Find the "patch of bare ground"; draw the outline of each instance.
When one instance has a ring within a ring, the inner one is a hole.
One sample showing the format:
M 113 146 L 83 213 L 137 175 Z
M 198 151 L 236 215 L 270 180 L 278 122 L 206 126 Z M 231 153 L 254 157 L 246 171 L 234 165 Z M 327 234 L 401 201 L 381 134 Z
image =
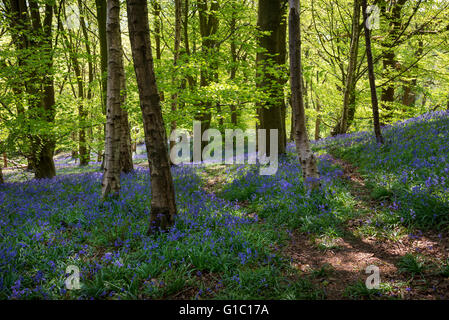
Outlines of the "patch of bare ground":
M 346 289 L 358 281 L 365 282 L 370 274 L 366 274 L 366 268 L 371 265 L 379 266 L 381 282 L 387 284 L 389 289 L 382 297 L 394 297 L 402 299 L 449 299 L 449 278 L 443 276 L 439 271 L 439 266 L 449 258 L 449 235 L 430 231 L 423 233 L 404 235 L 395 240 L 364 236 L 357 233 L 357 227 L 362 224 L 364 219 L 350 220 L 343 227 L 345 231 L 342 237 L 332 241 L 331 246 L 322 246 L 323 239 L 317 239 L 310 235 L 298 232 L 292 233 L 290 244 L 284 248 L 284 254 L 291 259 L 292 266 L 301 273 L 314 275 L 314 280 L 325 292 L 327 299 L 349 299 L 345 293 Z M 350 183 L 349 190 L 357 202 L 355 209 L 362 209 L 367 212 L 368 217 L 375 208 L 380 206 L 379 202 L 372 199 L 363 179 L 358 173 L 356 168 L 342 160 L 334 158 L 334 162 L 343 168 L 345 177 Z M 412 276 L 398 267 L 400 259 L 408 253 L 418 254 L 425 258 L 426 270 L 421 274 Z

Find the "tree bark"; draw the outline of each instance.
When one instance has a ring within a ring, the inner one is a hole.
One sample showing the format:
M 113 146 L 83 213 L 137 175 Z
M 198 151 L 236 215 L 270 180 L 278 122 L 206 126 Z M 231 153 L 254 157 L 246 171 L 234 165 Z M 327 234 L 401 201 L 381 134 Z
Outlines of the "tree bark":
M 258 19 L 257 25 L 260 32 L 270 32 L 270 35 L 263 35 L 258 38 L 259 46 L 265 51 L 257 53 L 256 60 L 257 69 L 256 82 L 256 86 L 261 90 L 268 93 L 270 99 L 258 105 L 258 110 L 259 128 L 268 130 L 273 129 L 278 130 L 278 148 L 277 152 L 281 154 L 285 153 L 285 119 L 283 110 L 285 106 L 282 75 L 274 74 L 269 70 L 272 68 L 279 69 L 285 63 L 286 25 L 284 16 L 286 0 L 259 0 Z M 267 137 L 267 153 L 271 154 L 269 134 Z
M 417 77 L 414 77 L 410 80 L 403 80 L 404 83 L 403 88 L 404 93 L 403 91 L 402 103 L 404 106 L 413 107 L 415 106 L 416 98 L 416 93 Z M 423 41 L 419 39 L 418 44 L 418 48 L 415 52 L 415 59 L 418 60 L 420 59 L 423 53 Z M 412 68 L 412 70 L 414 69 L 416 68 Z M 403 111 L 407 111 L 406 109 Z
M 354 0 L 353 12 L 352 27 L 352 32 L 350 50 L 350 54 L 348 68 L 346 78 L 346 82 L 344 91 L 343 108 L 340 123 L 334 129 L 333 134 L 342 134 L 346 133 L 349 127 L 349 115 L 350 109 L 354 109 L 353 111 L 355 112 L 355 92 L 354 94 L 356 83 L 356 70 L 359 44 L 360 30 L 360 0 Z M 351 105 L 352 102 L 354 105 Z
M 121 130 L 120 137 L 120 168 L 121 172 L 128 173 L 134 170 L 132 158 L 131 139 L 130 128 L 129 124 L 128 113 L 125 107 L 124 108 L 127 96 L 126 79 L 124 67 L 123 62 L 123 56 L 122 58 L 122 63 L 120 67 L 120 96 L 121 100 L 120 103 L 121 107 L 120 109 L 121 113 L 120 122 L 121 122 L 120 126 Z
M 104 115 L 106 115 L 107 101 L 107 87 L 108 57 L 107 40 L 106 31 L 106 27 L 107 5 L 106 0 L 95 0 L 96 6 L 96 13 L 98 28 L 98 33 L 100 48 L 100 68 L 101 76 L 100 78 L 102 98 L 102 111 Z M 101 161 L 101 170 L 104 170 L 105 160 L 104 154 L 99 149 L 98 156 L 98 161 Z M 106 137 L 106 123 L 103 127 L 104 134 Z
M 320 138 L 320 134 L 321 118 L 320 112 L 321 108 L 321 105 L 319 100 L 317 96 L 316 101 L 316 109 L 317 115 L 315 123 L 315 139 L 317 142 Z
M 41 119 L 51 124 L 55 121 L 55 102 L 54 79 L 53 75 L 51 71 L 53 67 L 52 29 L 52 25 L 54 5 L 49 4 L 45 4 L 44 15 L 42 26 L 43 41 L 42 43 L 41 52 L 45 55 L 44 70 L 41 71 L 43 94 L 41 104 L 43 107 Z M 52 134 L 42 134 L 44 135 L 37 136 L 35 140 L 36 148 L 38 151 L 36 158 L 35 176 L 37 179 L 46 178 L 51 178 L 56 175 L 56 171 L 53 158 L 55 146 L 55 141 Z M 33 10 L 32 15 L 36 15 L 37 25 L 40 26 L 40 20 L 37 5 Z
M 232 60 L 232 64 L 230 72 L 230 79 L 232 83 L 235 79 L 237 70 L 237 56 L 236 35 L 235 37 L 237 19 L 236 18 L 236 10 L 235 3 L 233 3 L 232 6 L 232 12 L 230 24 L 231 41 L 230 48 L 231 58 Z M 235 126 L 237 126 L 237 110 L 236 105 L 232 104 L 230 107 L 231 115 L 231 123 Z
M 162 116 L 160 100 L 155 77 L 151 47 L 148 17 L 148 10 L 146 1 L 132 0 L 128 0 L 127 4 L 129 32 L 135 71 L 139 90 L 140 104 L 144 124 L 145 140 L 150 168 L 151 187 L 152 191 L 150 225 L 148 232 L 150 234 L 159 230 L 168 230 L 173 224 L 177 212 L 176 207 L 174 188 L 173 184 L 167 147 L 167 140 L 164 123 Z
M 120 5 L 119 0 L 107 0 L 107 25 L 106 30 L 107 36 L 108 58 L 107 110 L 106 132 L 105 143 L 105 165 L 102 184 L 102 198 L 104 199 L 108 196 L 118 197 L 120 189 L 120 155 L 121 113 L 121 95 L 120 93 L 122 85 L 121 80 L 123 68 L 121 39 L 120 32 Z
M 87 85 L 86 96 L 87 104 L 83 106 L 81 121 L 83 128 L 81 128 L 80 134 L 83 133 L 83 155 L 80 149 L 80 166 L 88 165 L 90 160 L 90 149 L 87 142 L 87 138 L 85 126 L 86 126 L 85 121 L 86 122 L 88 116 L 88 112 L 87 108 L 90 104 L 90 100 L 92 99 L 92 85 L 94 80 L 93 67 L 92 54 L 86 24 L 84 18 L 85 10 L 82 1 L 78 0 L 78 5 L 80 13 L 80 23 L 82 32 L 84 37 L 88 63 L 88 81 Z M 80 138 L 80 144 L 82 139 Z
M 72 150 L 72 157 L 79 156 L 80 166 L 86 166 L 89 162 L 89 157 L 86 142 L 86 134 L 85 123 L 87 116 L 84 105 L 85 101 L 84 86 L 84 78 L 81 70 L 81 66 L 78 57 L 78 53 L 73 43 L 72 31 L 67 30 L 67 36 L 64 31 L 61 21 L 58 21 L 59 27 L 62 32 L 62 34 L 66 48 L 69 54 L 69 58 L 67 62 L 69 70 L 71 65 L 75 74 L 78 92 L 73 92 L 74 96 L 78 99 L 78 152 Z M 79 5 L 79 11 L 82 12 L 81 2 Z M 80 25 L 85 21 L 80 18 Z M 64 12 L 64 16 L 66 17 L 66 12 Z
M 303 174 L 304 182 L 307 188 L 314 189 L 320 186 L 319 175 L 316 158 L 311 149 L 306 126 L 303 92 L 303 87 L 301 83 L 302 75 L 301 52 L 301 39 L 300 16 L 300 7 L 299 0 L 289 0 L 290 9 L 289 18 L 289 38 L 290 60 L 290 79 L 292 99 L 292 106 L 295 116 L 295 135 L 296 147 Z
M 161 11 L 161 7 L 159 1 L 160 0 L 151 0 L 152 6 L 153 6 L 154 26 L 155 47 L 156 55 L 156 60 L 159 61 L 161 60 L 161 53 L 162 55 L 161 48 L 162 28 Z M 163 91 L 159 91 L 160 96 L 160 100 L 163 101 L 165 100 L 165 96 Z
M 218 32 L 219 22 L 217 16 L 217 12 L 219 9 L 219 0 L 211 0 L 210 7 L 207 0 L 197 0 L 201 40 L 201 46 L 203 57 L 207 62 L 207 65 L 201 66 L 200 77 L 200 87 L 208 87 L 214 80 L 214 78 L 218 65 L 214 54 L 217 50 L 216 46 L 217 42 L 213 37 Z M 201 136 L 203 136 L 204 132 L 210 128 L 212 117 L 211 109 L 212 107 L 212 102 L 205 96 L 199 107 L 201 110 L 195 118 L 196 120 L 201 121 Z M 202 141 L 201 145 L 203 151 L 208 142 L 206 141 Z
M 391 7 L 388 14 L 387 11 L 387 7 L 388 3 L 380 1 L 379 4 L 382 13 L 389 23 L 390 30 L 388 35 L 381 44 L 383 48 L 382 52 L 383 56 L 382 62 L 383 64 L 383 74 L 385 78 L 391 77 L 391 73 L 399 69 L 399 64 L 396 56 L 395 49 L 398 44 L 397 41 L 400 36 L 402 29 L 402 21 L 401 17 L 402 9 L 407 0 L 396 0 L 391 2 Z M 385 116 L 383 116 L 384 121 L 388 122 L 392 119 L 394 110 L 393 105 L 395 101 L 395 87 L 394 82 L 391 81 L 382 87 L 381 100 L 381 106 L 384 111 L 385 109 Z
M 176 76 L 178 63 L 180 52 L 181 35 L 182 23 L 182 0 L 175 0 L 175 27 L 174 50 L 174 55 L 173 62 L 174 70 L 172 78 L 172 82 L 175 88 L 178 88 L 177 78 Z M 172 101 L 171 110 L 173 115 L 175 114 L 178 108 L 178 96 L 177 92 L 172 94 Z M 171 131 L 176 130 L 177 124 L 175 120 L 172 120 L 170 127 Z M 170 150 L 174 147 L 176 141 L 170 141 Z
M 384 141 L 381 132 L 379 117 L 379 111 L 377 95 L 375 79 L 373 59 L 371 45 L 370 31 L 364 22 L 364 30 L 366 46 L 366 52 L 368 67 L 369 82 L 370 84 L 372 105 L 373 119 L 374 130 L 377 143 L 383 143 Z M 367 8 L 367 0 L 362 0 L 362 9 L 364 21 L 368 21 Z

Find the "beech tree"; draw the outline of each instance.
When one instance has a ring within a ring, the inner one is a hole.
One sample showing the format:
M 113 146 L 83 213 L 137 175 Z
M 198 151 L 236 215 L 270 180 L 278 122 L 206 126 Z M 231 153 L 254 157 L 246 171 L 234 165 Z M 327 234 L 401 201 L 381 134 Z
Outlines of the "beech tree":
M 308 136 L 306 124 L 303 91 L 303 87 L 301 83 L 302 74 L 301 57 L 301 39 L 300 16 L 300 5 L 299 0 L 289 0 L 289 41 L 290 63 L 290 76 L 292 108 L 295 116 L 295 137 L 296 147 L 303 174 L 305 185 L 310 188 L 316 188 L 319 184 L 319 175 L 316 158 L 311 148 Z
M 120 170 L 121 172 L 120 159 L 121 141 L 120 137 L 121 133 L 121 123 L 122 111 L 121 107 L 122 99 L 121 94 L 123 71 L 122 50 L 120 28 L 120 5 L 119 0 L 107 0 L 107 21 L 106 32 L 107 36 L 108 58 L 107 108 L 107 115 L 105 145 L 105 164 L 102 185 L 102 198 L 104 199 L 110 194 L 117 198 L 120 188 Z
M 127 0 L 128 26 L 135 72 L 137 81 L 145 135 L 145 140 L 150 170 L 151 186 L 152 192 L 149 234 L 161 230 L 166 230 L 173 225 L 175 216 L 177 213 L 174 189 L 167 147 L 167 140 L 164 123 L 162 116 L 160 100 L 156 82 L 150 38 L 150 34 L 148 18 L 148 9 L 146 1 L 132 0 Z
M 352 31 L 350 49 L 350 53 L 348 67 L 346 75 L 346 83 L 344 89 L 343 109 L 340 120 L 337 124 L 336 128 L 334 128 L 334 134 L 342 134 L 347 132 L 350 123 L 353 119 L 349 119 L 349 111 L 355 109 L 355 87 L 357 79 L 356 71 L 358 54 L 360 31 L 360 0 L 354 0 L 353 9 Z
M 370 31 L 366 23 L 364 23 L 364 31 L 366 47 L 366 52 L 368 68 L 368 74 L 370 87 L 372 106 L 373 122 L 375 135 L 377 143 L 383 143 L 384 141 L 381 132 L 379 116 L 379 110 L 374 70 L 373 58 L 371 46 L 371 40 Z M 362 8 L 364 21 L 368 21 L 367 8 L 367 0 L 362 0 Z
M 6 11 L 9 24 L 9 30 L 17 56 L 17 61 L 20 71 L 13 75 L 14 81 L 14 92 L 18 95 L 25 93 L 28 107 L 18 103 L 18 115 L 24 124 L 23 131 L 27 133 L 20 137 L 28 142 L 25 149 L 20 150 L 28 161 L 28 168 L 34 172 L 36 178 L 53 178 L 56 174 L 53 158 L 55 143 L 54 135 L 50 131 L 55 119 L 55 97 L 53 67 L 53 15 L 56 6 L 55 1 L 48 1 L 43 4 L 36 1 L 14 0 L 3 0 L 3 4 Z M 33 130 L 37 127 L 36 123 L 40 124 L 38 130 Z
M 175 0 L 175 25 L 174 48 L 174 52 L 173 63 L 175 71 L 174 71 L 172 79 L 174 87 L 179 87 L 177 83 L 176 70 L 178 66 L 180 54 L 181 34 L 182 28 L 182 4 L 181 0 Z M 172 101 L 171 110 L 174 114 L 178 109 L 178 95 L 176 91 L 172 96 Z M 176 129 L 177 125 L 176 121 L 172 120 L 171 123 L 171 129 L 172 131 Z M 170 141 L 170 150 L 174 145 L 175 141 Z
M 278 150 L 280 154 L 285 153 L 286 140 L 285 127 L 285 102 L 283 84 L 283 72 L 282 68 L 286 62 L 286 24 L 285 17 L 287 0 L 259 0 L 258 19 L 257 21 L 258 31 L 262 33 L 259 37 L 259 44 L 262 50 L 257 53 L 256 63 L 257 67 L 256 83 L 258 88 L 267 93 L 269 98 L 258 105 L 258 112 L 259 128 L 268 130 L 273 129 L 278 129 Z M 270 137 L 267 135 L 267 150 L 270 154 Z

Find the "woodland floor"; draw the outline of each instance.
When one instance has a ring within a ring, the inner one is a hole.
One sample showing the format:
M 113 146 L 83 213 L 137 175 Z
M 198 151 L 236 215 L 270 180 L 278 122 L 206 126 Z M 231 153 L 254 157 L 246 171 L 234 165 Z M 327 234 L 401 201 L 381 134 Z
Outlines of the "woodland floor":
M 291 261 L 291 266 L 296 269 L 301 275 L 308 276 L 317 287 L 323 290 L 325 299 L 333 300 L 342 299 L 403 299 L 426 300 L 449 299 L 449 278 L 441 273 L 437 266 L 442 265 L 449 258 L 449 235 L 431 231 L 404 235 L 399 231 L 390 237 L 365 235 L 360 229 L 374 214 L 381 206 L 381 201 L 372 198 L 364 180 L 353 165 L 331 155 L 332 162 L 343 169 L 343 179 L 347 179 L 349 191 L 357 202 L 353 209 L 361 213 L 359 218 L 347 221 L 344 226 L 344 236 L 338 238 L 328 239 L 297 231 L 292 232 L 290 242 L 282 248 L 283 255 Z M 224 175 L 220 174 L 222 167 L 205 169 L 206 179 L 204 189 L 209 193 L 216 193 L 226 183 Z M 381 285 L 379 290 L 368 290 L 365 285 L 365 281 L 370 274 L 365 272 L 366 268 L 371 265 L 379 267 Z M 408 254 L 419 255 L 420 261 L 416 266 L 413 261 L 401 268 L 401 260 Z M 238 202 L 243 207 L 248 206 L 248 201 Z M 181 297 L 189 298 L 188 294 Z M 209 281 L 214 282 L 212 277 Z
M 370 229 L 371 221 L 376 219 L 376 214 L 389 206 L 389 198 L 374 198 L 370 189 L 363 177 L 355 166 L 332 155 L 332 150 L 327 150 L 327 158 L 336 166 L 342 169 L 343 173 L 340 177 L 353 200 L 350 209 L 354 214 L 337 227 L 342 231 L 334 236 L 318 232 L 302 232 L 298 229 L 285 232 L 291 238 L 268 245 L 270 249 L 290 263 L 280 271 L 282 277 L 272 276 L 287 282 L 274 290 L 285 290 L 285 287 L 305 280 L 313 286 L 306 288 L 307 294 L 306 299 L 407 299 L 428 300 L 449 299 L 449 234 L 432 231 L 423 232 L 413 229 L 406 229 L 400 226 L 389 226 L 386 232 L 377 232 Z M 200 299 L 215 299 L 240 297 L 238 289 L 222 287 L 223 275 L 218 272 L 205 272 L 198 274 L 192 272 L 189 281 L 175 290 L 161 296 L 160 299 L 198 299 L 198 287 L 210 289 Z M 201 178 L 203 190 L 212 197 L 219 197 L 222 191 L 229 183 L 229 167 L 222 165 L 198 167 L 198 174 Z M 369 275 L 365 271 L 369 265 L 376 265 L 380 270 L 380 289 L 367 290 L 365 281 Z M 251 218 L 261 214 L 250 200 L 236 201 L 244 213 Z M 259 232 L 276 228 L 274 224 L 269 224 L 261 217 L 257 223 Z M 153 278 L 154 286 L 159 288 L 159 279 Z M 135 295 L 139 299 L 146 296 Z M 142 163 L 137 166 L 148 167 Z M 66 173 L 71 173 L 70 167 Z
M 289 245 L 285 250 L 285 254 L 292 257 L 292 261 L 298 269 L 306 273 L 316 270 L 322 270 L 318 279 L 325 291 L 327 299 L 342 299 L 351 295 L 356 299 L 358 294 L 369 292 L 353 284 L 359 283 L 364 284 L 368 274 L 364 273 L 368 265 L 376 265 L 380 268 L 381 283 L 388 284 L 387 296 L 396 296 L 402 299 L 449 299 L 449 280 L 431 268 L 432 262 L 438 264 L 449 257 L 449 238 L 434 232 L 428 232 L 423 234 L 402 236 L 397 239 L 382 239 L 361 235 L 358 229 L 373 213 L 380 204 L 379 201 L 372 199 L 363 179 L 352 165 L 339 159 L 333 158 L 334 162 L 344 169 L 344 176 L 348 178 L 351 193 L 358 202 L 354 209 L 364 212 L 364 216 L 358 219 L 348 221 L 345 227 L 345 236 L 333 241 L 331 249 L 320 249 L 320 242 L 304 234 L 295 232 Z M 403 256 L 414 253 L 418 253 L 426 259 L 422 274 L 411 276 L 399 270 L 398 265 Z

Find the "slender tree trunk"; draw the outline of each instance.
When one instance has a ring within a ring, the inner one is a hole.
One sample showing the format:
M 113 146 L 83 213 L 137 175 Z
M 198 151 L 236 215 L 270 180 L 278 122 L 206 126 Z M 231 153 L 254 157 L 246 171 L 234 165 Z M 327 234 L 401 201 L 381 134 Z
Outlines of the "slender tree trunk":
M 291 109 L 291 121 L 290 134 L 289 141 L 293 142 L 294 140 L 295 142 L 295 113 L 293 109 L 292 100 L 291 92 L 288 97 L 288 102 Z
M 217 16 L 217 12 L 219 9 L 219 0 L 211 0 L 210 7 L 207 0 L 197 0 L 197 4 L 200 26 L 201 42 L 201 46 L 203 57 L 207 62 L 207 65 L 202 66 L 200 74 L 200 87 L 208 87 L 214 80 L 215 73 L 218 65 L 216 59 L 215 53 L 217 52 L 217 41 L 211 38 L 218 32 L 219 22 Z M 199 107 L 201 110 L 195 118 L 196 120 L 201 121 L 201 136 L 203 136 L 204 132 L 210 128 L 212 117 L 211 109 L 212 107 L 212 101 L 205 96 Z M 201 146 L 202 151 L 208 143 L 207 141 L 202 141 Z
M 383 72 L 384 78 L 391 78 L 393 72 L 398 71 L 400 67 L 396 55 L 395 50 L 398 43 L 394 43 L 395 40 L 399 38 L 402 31 L 402 9 L 404 5 L 408 0 L 395 0 L 390 3 L 390 7 L 387 11 L 388 2 L 379 1 L 379 5 L 384 16 L 387 20 L 390 28 L 389 36 L 387 36 L 381 44 L 383 48 L 382 53 L 383 57 L 382 61 L 383 65 Z M 395 101 L 395 83 L 391 81 L 382 88 L 381 99 L 381 107 L 386 111 L 383 120 L 388 122 L 392 119 L 394 110 L 393 105 Z
M 84 166 L 88 164 L 89 159 L 86 142 L 86 133 L 85 124 L 87 115 L 85 111 L 84 100 L 85 96 L 84 91 L 84 84 L 83 75 L 81 71 L 81 67 L 80 63 L 78 59 L 78 53 L 73 43 L 72 33 L 69 29 L 66 35 L 63 31 L 62 35 L 64 39 L 65 45 L 69 53 L 70 58 L 67 62 L 70 70 L 70 65 L 71 65 L 75 74 L 78 91 L 76 94 L 76 98 L 78 99 L 78 152 L 72 150 L 72 157 L 79 155 L 80 162 L 80 166 Z M 59 20 L 59 27 L 62 31 L 63 26 Z M 85 21 L 80 18 L 80 25 Z M 83 8 L 79 7 L 80 13 Z M 64 11 L 64 17 L 66 14 Z M 75 137 L 75 132 L 73 134 Z
M 416 98 L 416 91 L 417 77 L 414 77 L 410 80 L 403 80 L 404 84 L 403 87 L 403 91 L 404 91 L 402 99 L 402 103 L 404 106 L 413 107 L 415 106 Z M 415 52 L 415 59 L 420 59 L 423 53 L 423 42 L 421 39 L 418 43 L 418 48 Z M 403 111 L 407 111 L 406 109 Z M 416 68 L 411 68 L 414 69 Z
M 108 79 L 107 75 L 108 69 L 108 53 L 107 44 L 106 27 L 107 9 L 107 5 L 106 0 L 95 0 L 96 6 L 97 19 L 98 29 L 98 33 L 100 48 L 100 64 L 101 78 L 102 107 L 102 111 L 104 115 L 106 115 L 107 103 L 107 85 Z M 101 170 L 104 170 L 104 164 L 105 158 L 104 154 L 100 149 L 98 156 L 98 161 L 101 161 Z M 106 123 L 103 127 L 104 136 L 106 136 Z
M 159 60 L 161 59 L 161 16 L 160 18 L 161 8 L 159 2 L 159 0 L 152 0 L 154 20 L 154 29 L 155 43 L 156 59 Z
M 237 70 L 237 56 L 236 35 L 235 37 L 237 19 L 236 18 L 236 10 L 235 3 L 233 3 L 231 20 L 230 23 L 231 42 L 230 47 L 231 54 L 232 64 L 230 72 L 230 79 L 232 83 L 235 79 Z M 235 126 L 237 126 L 237 109 L 236 107 L 233 103 L 230 107 L 231 113 L 231 123 Z
M 375 79 L 373 60 L 371 45 L 370 31 L 364 22 L 364 30 L 366 46 L 366 52 L 368 67 L 368 71 L 371 94 L 372 106 L 374 129 L 375 135 L 377 143 L 383 143 L 384 141 L 381 132 L 379 117 L 379 111 Z M 362 9 L 364 21 L 368 21 L 367 8 L 367 0 L 362 0 Z
M 184 35 L 183 39 L 185 55 L 190 57 L 191 53 L 190 48 L 188 28 L 189 22 L 189 0 L 185 0 L 184 5 L 184 10 L 183 14 L 184 18 L 183 23 L 183 31 Z M 195 88 L 196 86 L 196 80 L 193 76 L 188 74 L 186 77 L 188 83 L 191 90 Z
M 86 129 L 85 127 L 88 116 L 88 111 L 87 109 L 90 104 L 92 97 L 92 85 L 94 80 L 93 69 L 92 54 L 86 24 L 84 18 L 85 10 L 82 1 L 78 0 L 78 5 L 80 13 L 80 23 L 82 32 L 84 37 L 88 63 L 88 81 L 87 85 L 86 96 L 87 104 L 83 105 L 81 120 L 83 128 L 81 128 L 80 135 L 83 131 L 83 156 L 80 149 L 80 166 L 88 165 L 90 160 L 90 148 L 88 147 Z M 80 141 L 81 143 L 81 136 Z
M 319 186 L 319 175 L 316 158 L 311 149 L 306 126 L 305 111 L 304 107 L 303 90 L 301 83 L 302 74 L 301 55 L 301 39 L 300 16 L 300 7 L 299 0 L 289 0 L 290 9 L 289 18 L 289 38 L 290 60 L 290 79 L 292 99 L 292 105 L 295 116 L 295 136 L 296 146 L 303 174 L 304 182 L 307 187 L 313 189 Z
M 127 96 L 126 79 L 125 72 L 123 64 L 123 57 L 122 62 L 120 69 L 120 83 L 121 91 L 120 89 L 121 99 L 121 115 L 120 119 L 121 123 L 120 144 L 120 168 L 121 172 L 128 173 L 134 171 L 132 158 L 131 139 L 130 128 L 129 124 L 128 113 L 125 107 L 124 108 Z
M 382 107 L 386 112 L 383 118 L 386 121 L 391 121 L 393 114 L 393 106 L 395 99 L 395 89 L 394 84 L 390 82 L 386 86 L 382 88 L 381 99 L 381 103 Z M 383 62 L 383 73 L 385 78 L 391 76 L 392 72 L 397 69 L 397 62 L 395 53 L 393 48 L 385 48 L 383 55 L 384 55 Z
M 107 36 L 108 56 L 107 115 L 105 145 L 105 165 L 102 184 L 102 198 L 104 199 L 110 194 L 114 197 L 118 196 L 120 189 L 120 161 L 121 107 L 121 80 L 123 68 L 121 39 L 120 32 L 120 5 L 119 0 L 107 0 L 107 23 L 106 32 Z
M 286 106 L 284 92 L 284 87 L 288 80 L 288 77 L 281 75 L 278 79 L 279 101 L 281 117 L 281 129 L 280 133 L 279 133 L 281 137 L 279 151 L 280 154 L 284 154 L 286 149 L 287 140 L 286 127 Z M 281 25 L 279 30 L 278 39 L 278 49 L 279 55 L 277 61 L 279 68 L 283 68 L 286 64 L 287 60 L 287 22 L 285 16 L 281 20 Z M 281 12 L 285 13 L 286 7 L 284 9 L 284 4 L 288 3 L 285 1 L 281 3 L 282 7 Z
M 321 118 L 320 112 L 321 108 L 321 105 L 319 100 L 317 96 L 316 101 L 316 109 L 317 115 L 315 123 L 315 139 L 317 142 L 320 138 L 320 134 Z
M 6 152 L 3 153 L 3 157 L 4 167 L 6 168 L 8 167 L 8 163 L 7 156 Z
M 159 61 L 161 60 L 161 53 L 162 55 L 161 48 L 162 28 L 161 11 L 161 7 L 159 1 L 161 0 L 151 0 L 152 6 L 153 6 L 154 26 L 155 47 L 156 55 L 156 60 Z M 165 100 L 165 96 L 163 91 L 159 92 L 161 99 L 160 97 L 161 102 Z
M 159 230 L 166 230 L 173 225 L 175 217 L 177 212 L 175 198 L 174 187 L 170 168 L 170 164 L 167 147 L 167 140 L 161 108 L 160 97 L 158 92 L 154 70 L 153 60 L 151 48 L 149 24 L 148 19 L 148 10 L 146 1 L 134 0 L 128 0 L 127 4 L 129 32 L 135 71 L 139 90 L 140 104 L 144 123 L 145 139 L 150 170 L 151 185 L 152 191 L 150 225 L 148 233 L 152 233 Z
M 107 40 L 106 33 L 106 25 L 107 7 L 106 0 L 95 0 L 96 4 L 96 8 L 98 29 L 98 33 L 100 48 L 100 62 L 102 98 L 103 106 L 103 113 L 106 114 L 107 94 L 107 82 L 108 60 Z
M 4 180 L 2 172 L 2 168 L 0 165 L 0 184 L 3 184 L 4 182 Z
M 182 20 L 182 0 L 175 0 L 175 29 L 174 50 L 174 54 L 173 63 L 175 71 L 173 73 L 172 81 L 175 88 L 179 87 L 178 86 L 177 79 L 176 75 L 180 51 Z M 178 95 L 176 91 L 172 96 L 172 102 L 171 109 L 173 117 L 176 112 L 178 107 Z M 175 120 L 171 120 L 171 131 L 176 130 L 177 124 Z M 172 149 L 176 142 L 174 141 L 170 141 L 170 149 Z
M 356 70 L 358 53 L 360 32 L 360 0 L 354 0 L 353 11 L 352 28 L 352 32 L 350 50 L 350 54 L 345 86 L 344 92 L 343 107 L 340 123 L 334 128 L 333 134 L 342 134 L 346 133 L 349 127 L 349 117 L 350 109 L 355 113 L 355 92 L 354 94 L 356 83 Z

